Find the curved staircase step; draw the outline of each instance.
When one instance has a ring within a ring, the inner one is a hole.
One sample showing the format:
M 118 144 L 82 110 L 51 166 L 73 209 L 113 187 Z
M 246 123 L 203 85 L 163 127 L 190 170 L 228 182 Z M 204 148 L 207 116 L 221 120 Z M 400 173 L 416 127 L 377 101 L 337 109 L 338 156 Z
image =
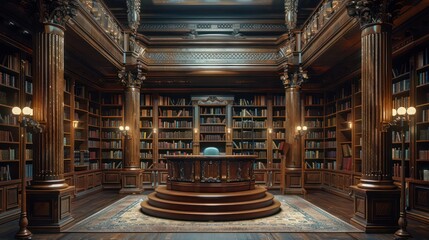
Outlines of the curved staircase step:
M 258 218 L 272 215 L 280 211 L 280 207 L 281 203 L 273 198 L 272 205 L 261 208 L 241 211 L 204 212 L 188 211 L 184 211 L 165 209 L 160 208 L 149 205 L 147 200 L 141 203 L 141 211 L 146 214 L 158 217 L 165 218 L 180 220 L 208 221 L 221 221 L 240 220 Z
M 219 199 L 214 199 L 217 201 L 211 202 L 191 202 L 187 201 L 183 202 L 163 199 L 158 197 L 156 192 L 155 192 L 148 195 L 148 202 L 151 206 L 160 208 L 164 209 L 175 210 L 187 211 L 204 212 L 216 212 L 239 211 L 248 210 L 262 208 L 272 205 L 274 197 L 272 194 L 268 193 L 262 198 L 242 201 L 219 201 Z
M 255 200 L 257 199 L 264 198 L 267 190 L 263 187 L 255 186 L 255 189 L 243 191 L 232 192 L 212 193 L 186 192 L 170 190 L 167 189 L 166 186 L 160 186 L 155 189 L 157 197 L 161 199 L 179 202 L 187 202 L 204 203 L 227 202 L 235 202 Z

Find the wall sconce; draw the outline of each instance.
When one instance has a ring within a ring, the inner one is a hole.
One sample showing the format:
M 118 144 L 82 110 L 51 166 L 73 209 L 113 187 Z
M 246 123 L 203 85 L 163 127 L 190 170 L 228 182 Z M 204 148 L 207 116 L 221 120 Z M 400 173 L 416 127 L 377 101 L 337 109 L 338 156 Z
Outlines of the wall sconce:
M 297 126 L 296 129 L 297 132 L 295 136 L 295 139 L 301 138 L 301 136 L 305 135 L 306 132 L 308 128 L 306 127 L 308 126 Z
M 198 132 L 198 128 L 194 128 L 194 133 L 197 134 Z
M 272 128 L 268 128 L 268 133 L 271 134 L 272 134 L 273 130 Z
M 122 126 L 119 126 L 119 130 L 123 136 L 124 135 L 128 140 L 130 138 L 129 131 L 130 130 L 129 126 L 124 126 L 126 127 Z
M 12 110 L 12 114 L 16 116 L 22 116 L 22 118 L 20 122 L 20 126 L 25 128 L 25 129 L 35 133 L 38 132 L 42 132 L 42 128 L 38 122 L 32 118 L 33 114 L 33 109 L 32 109 L 29 107 L 25 107 L 22 109 L 18 107 L 13 107 Z
M 157 128 L 153 128 L 153 133 L 156 134 L 157 132 Z
M 73 128 L 78 128 L 79 124 L 79 121 L 75 121 L 77 120 L 73 121 Z
M 352 122 L 348 122 L 348 127 L 351 129 L 353 127 L 353 123 Z
M 227 133 L 230 134 L 231 132 L 231 128 L 227 128 Z

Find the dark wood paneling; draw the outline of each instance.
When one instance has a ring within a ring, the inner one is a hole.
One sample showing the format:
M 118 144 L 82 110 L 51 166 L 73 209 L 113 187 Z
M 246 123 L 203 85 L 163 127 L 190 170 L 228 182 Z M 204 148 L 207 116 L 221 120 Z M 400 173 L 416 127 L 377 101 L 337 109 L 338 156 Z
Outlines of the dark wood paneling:
M 5 188 L 6 198 L 6 210 L 11 210 L 9 209 L 17 208 L 19 203 L 18 202 L 18 185 L 11 185 L 13 186 L 8 186 Z

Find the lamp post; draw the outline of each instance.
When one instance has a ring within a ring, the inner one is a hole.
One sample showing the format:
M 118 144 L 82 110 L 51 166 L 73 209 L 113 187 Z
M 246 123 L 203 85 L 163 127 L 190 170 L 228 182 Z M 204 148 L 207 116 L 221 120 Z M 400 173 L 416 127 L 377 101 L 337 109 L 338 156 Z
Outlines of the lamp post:
M 26 170 L 25 165 L 26 137 L 26 132 L 27 128 L 30 132 L 42 132 L 42 128 L 40 126 L 38 122 L 31 118 L 33 114 L 33 110 L 29 107 L 25 107 L 22 109 L 18 107 L 12 107 L 12 115 L 18 116 L 20 125 L 20 140 L 21 150 L 20 154 L 21 186 L 21 210 L 19 224 L 20 227 L 18 232 L 15 234 L 15 238 L 20 239 L 31 239 L 32 233 L 27 229 L 28 223 L 27 213 L 26 198 Z
M 409 107 L 406 110 L 405 107 L 400 107 L 397 109 L 393 109 L 392 114 L 394 118 L 391 125 L 397 126 L 400 128 L 401 140 L 401 171 L 400 175 L 401 185 L 400 208 L 400 213 L 398 221 L 398 225 L 401 227 L 394 233 L 396 239 L 407 239 L 413 236 L 407 232 L 406 228 L 407 226 L 406 211 L 405 202 L 406 204 L 405 187 L 405 128 L 409 128 L 409 125 L 405 125 L 410 122 L 410 117 L 414 116 L 417 110 L 413 107 Z
M 298 140 L 298 144 L 302 145 L 302 141 L 301 139 L 306 133 L 308 128 L 304 125 L 305 126 L 297 126 L 296 128 L 296 132 L 295 139 Z M 302 152 L 301 155 L 301 176 L 301 182 L 302 194 L 305 195 L 306 193 L 306 191 L 304 187 L 305 179 L 305 173 L 304 169 L 305 169 L 304 157 L 302 157 Z

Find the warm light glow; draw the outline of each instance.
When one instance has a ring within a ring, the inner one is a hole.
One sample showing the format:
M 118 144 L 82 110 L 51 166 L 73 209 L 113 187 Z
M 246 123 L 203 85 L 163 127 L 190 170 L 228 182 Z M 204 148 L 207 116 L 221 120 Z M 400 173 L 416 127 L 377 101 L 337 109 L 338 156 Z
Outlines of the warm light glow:
M 308 130 L 307 129 L 307 126 L 303 126 L 302 129 L 304 131 Z
M 399 107 L 397 110 L 397 114 L 401 116 L 404 116 L 406 114 L 407 110 L 403 107 Z
M 227 133 L 230 134 L 231 132 L 231 128 L 227 128 Z
M 348 122 L 349 129 L 350 127 L 351 129 L 353 125 L 352 122 Z
M 268 132 L 271 134 L 273 130 L 271 129 L 273 128 L 268 128 Z
M 124 126 L 119 126 L 119 130 L 122 131 L 124 131 Z
M 395 116 L 397 115 L 397 113 L 396 109 L 392 109 L 392 116 L 396 117 Z
M 153 130 L 153 134 L 154 132 L 156 135 L 157 131 L 157 128 L 154 128 Z
M 79 121 L 73 121 L 73 127 L 76 128 L 78 127 Z
M 407 110 L 407 114 L 411 116 L 416 114 L 416 108 L 412 107 L 409 107 Z
M 32 116 L 33 116 L 33 109 L 31 107 L 30 110 L 31 110 L 29 115 Z
M 31 115 L 32 109 L 29 107 L 24 107 L 22 111 L 24 115 L 28 116 Z
M 297 131 L 301 131 L 302 127 L 301 129 L 301 126 L 297 126 L 296 129 Z
M 129 131 L 130 129 L 130 127 L 129 126 L 125 126 L 125 131 Z
M 194 133 L 198 133 L 198 128 L 194 128 Z
M 15 115 L 20 115 L 21 113 L 21 109 L 18 107 L 13 107 L 12 109 L 12 113 Z

